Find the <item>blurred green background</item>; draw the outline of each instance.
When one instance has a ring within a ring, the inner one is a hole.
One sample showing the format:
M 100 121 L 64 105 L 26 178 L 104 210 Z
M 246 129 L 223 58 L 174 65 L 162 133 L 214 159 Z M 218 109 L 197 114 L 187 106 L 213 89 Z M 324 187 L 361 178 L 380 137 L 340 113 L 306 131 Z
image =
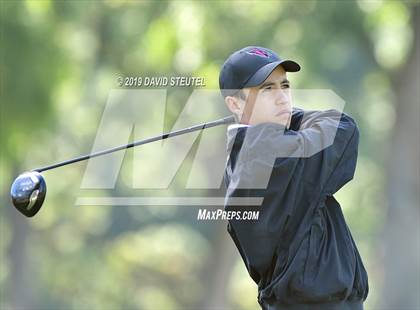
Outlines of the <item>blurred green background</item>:
M 337 196 L 368 271 L 370 290 L 365 309 L 419 309 L 419 90 L 419 1 L 211 1 L 207 2 L 167 1 L 116 1 L 1 1 L 0 32 L 1 72 L 1 155 L 0 298 L 3 309 L 257 309 L 257 291 L 226 231 L 226 222 L 197 222 L 197 208 L 168 207 L 150 208 L 73 207 L 85 165 L 73 165 L 45 175 L 49 190 L 45 206 L 35 218 L 27 219 L 15 211 L 9 200 L 9 187 L 15 176 L 29 168 L 69 158 L 90 150 L 104 103 L 118 75 L 166 76 L 189 75 L 204 77 L 208 88 L 217 88 L 220 65 L 231 52 L 247 45 L 262 45 L 277 51 L 281 56 L 295 59 L 304 67 L 300 74 L 290 75 L 293 87 L 305 89 L 317 88 L 332 89 L 346 101 L 345 111 L 357 120 L 361 134 L 359 157 L 355 178 Z M 170 129 L 187 97 L 181 92 L 168 108 L 164 126 Z

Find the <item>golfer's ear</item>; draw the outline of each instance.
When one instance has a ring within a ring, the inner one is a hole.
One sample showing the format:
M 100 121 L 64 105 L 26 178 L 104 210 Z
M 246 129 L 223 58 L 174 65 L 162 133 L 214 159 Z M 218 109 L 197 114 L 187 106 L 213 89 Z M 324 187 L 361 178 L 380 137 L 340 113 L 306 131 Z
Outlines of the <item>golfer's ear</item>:
M 233 114 L 238 115 L 242 115 L 243 105 L 244 104 L 239 98 L 231 96 L 226 96 L 225 98 L 225 102 L 228 108 Z

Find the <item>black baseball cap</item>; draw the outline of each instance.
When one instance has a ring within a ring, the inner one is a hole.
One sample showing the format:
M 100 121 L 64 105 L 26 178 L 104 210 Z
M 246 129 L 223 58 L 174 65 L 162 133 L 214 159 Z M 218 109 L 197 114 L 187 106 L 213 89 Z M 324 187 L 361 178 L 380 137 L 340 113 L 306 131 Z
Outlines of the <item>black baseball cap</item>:
M 235 94 L 240 89 L 259 85 L 266 79 L 277 66 L 281 65 L 285 71 L 292 72 L 296 72 L 300 70 L 300 65 L 294 61 L 290 60 L 282 60 L 276 53 L 269 49 L 263 47 L 253 46 L 248 46 L 235 52 L 229 56 L 222 66 L 219 78 L 219 87 L 223 96 L 224 97 Z

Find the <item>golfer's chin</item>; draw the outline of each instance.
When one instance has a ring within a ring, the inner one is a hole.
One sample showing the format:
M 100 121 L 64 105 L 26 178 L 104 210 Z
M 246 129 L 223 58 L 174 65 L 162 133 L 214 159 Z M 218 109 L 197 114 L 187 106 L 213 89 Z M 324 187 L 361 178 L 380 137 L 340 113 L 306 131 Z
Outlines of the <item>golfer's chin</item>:
M 274 122 L 284 126 L 286 126 L 286 128 L 288 128 L 290 124 L 291 117 L 291 113 L 282 113 L 284 114 L 277 115 L 273 121 Z

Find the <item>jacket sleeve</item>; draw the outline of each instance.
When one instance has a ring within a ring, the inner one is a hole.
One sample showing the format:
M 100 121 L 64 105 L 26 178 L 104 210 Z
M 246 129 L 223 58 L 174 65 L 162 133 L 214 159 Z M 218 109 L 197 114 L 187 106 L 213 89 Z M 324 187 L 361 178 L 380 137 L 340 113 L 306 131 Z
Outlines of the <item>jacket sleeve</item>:
M 242 165 L 241 181 L 237 185 L 247 188 L 266 188 L 271 174 L 275 174 L 277 178 L 283 178 L 285 187 L 287 184 L 287 180 L 292 178 L 312 187 L 314 192 L 319 194 L 323 192 L 331 195 L 337 191 L 346 183 L 353 178 L 356 165 L 359 134 L 355 121 L 348 115 L 336 110 L 327 110 L 325 111 L 305 111 L 299 130 L 285 130 L 283 125 L 272 123 L 259 124 L 248 129 L 243 148 L 242 161 L 238 164 Z

